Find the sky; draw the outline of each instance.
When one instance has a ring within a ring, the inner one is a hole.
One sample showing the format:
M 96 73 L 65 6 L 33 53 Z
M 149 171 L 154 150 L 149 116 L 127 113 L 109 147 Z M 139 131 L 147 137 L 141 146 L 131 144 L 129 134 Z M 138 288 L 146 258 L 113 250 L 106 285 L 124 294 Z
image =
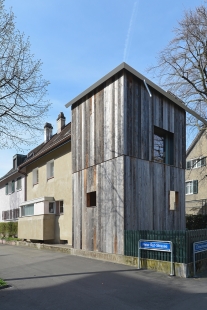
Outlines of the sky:
M 148 67 L 156 63 L 156 58 L 158 54 L 168 43 L 173 37 L 173 28 L 177 26 L 177 22 L 181 19 L 185 10 L 193 9 L 205 2 L 197 0 L 94 0 L 5 0 L 5 6 L 6 10 L 12 9 L 16 17 L 16 28 L 25 34 L 29 38 L 31 45 L 31 51 L 36 59 L 42 59 L 42 73 L 44 78 L 50 81 L 47 98 L 53 103 L 45 122 L 53 124 L 53 133 L 56 133 L 56 118 L 61 111 L 66 115 L 66 122 L 72 121 L 70 108 L 65 108 L 65 104 L 124 61 L 157 84 L 146 71 Z M 0 178 L 11 169 L 13 156 L 20 151 L 13 149 L 0 150 Z M 25 148 L 24 154 L 28 153 L 29 149 Z

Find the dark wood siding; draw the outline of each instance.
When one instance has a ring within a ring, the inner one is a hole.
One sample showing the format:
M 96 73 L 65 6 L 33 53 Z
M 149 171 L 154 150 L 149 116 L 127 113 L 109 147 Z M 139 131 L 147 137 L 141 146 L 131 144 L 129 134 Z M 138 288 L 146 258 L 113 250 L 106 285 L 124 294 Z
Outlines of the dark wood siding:
M 124 165 L 125 169 L 125 185 L 124 189 L 125 193 L 124 195 L 125 199 L 124 206 L 125 204 L 125 230 L 162 230 L 185 229 L 185 211 L 184 207 L 185 199 L 185 189 L 184 185 L 185 179 L 185 170 L 162 164 L 147 161 L 126 156 Z M 169 191 L 177 191 L 179 194 L 179 200 L 178 209 L 175 211 L 169 210 Z
M 126 73 L 124 76 L 125 81 L 124 96 L 126 109 L 125 120 L 125 135 L 124 139 L 125 143 L 125 155 L 151 161 L 153 153 L 153 144 L 154 126 L 161 128 L 174 134 L 174 166 L 185 169 L 185 138 L 186 134 L 185 132 L 186 128 L 185 117 L 185 111 L 161 94 L 159 94 L 156 90 L 150 89 L 152 97 L 150 97 L 142 81 L 130 73 Z

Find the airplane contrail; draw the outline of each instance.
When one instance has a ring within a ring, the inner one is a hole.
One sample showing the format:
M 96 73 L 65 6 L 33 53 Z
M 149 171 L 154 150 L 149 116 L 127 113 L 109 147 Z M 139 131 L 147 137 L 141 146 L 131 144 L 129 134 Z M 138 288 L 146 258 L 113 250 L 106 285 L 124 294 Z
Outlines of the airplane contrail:
M 136 17 L 136 13 L 138 1 L 135 1 L 134 4 L 132 13 L 130 21 L 128 30 L 126 39 L 125 44 L 123 57 L 123 61 L 126 61 L 129 48 L 129 47 L 131 36 L 132 29 L 135 17 Z

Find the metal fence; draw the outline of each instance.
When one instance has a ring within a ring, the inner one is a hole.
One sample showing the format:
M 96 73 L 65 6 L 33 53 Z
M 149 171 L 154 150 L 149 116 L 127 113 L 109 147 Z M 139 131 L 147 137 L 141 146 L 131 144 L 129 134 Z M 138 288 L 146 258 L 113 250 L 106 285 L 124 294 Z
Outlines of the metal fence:
M 124 241 L 125 243 L 125 255 L 137 257 L 138 255 L 138 242 L 140 239 L 153 240 L 161 240 L 172 241 L 173 245 L 174 257 L 174 262 L 183 263 L 188 263 L 193 262 L 193 242 L 207 240 L 207 229 L 200 229 L 202 230 L 180 231 L 150 231 L 146 230 L 136 231 L 125 231 Z M 165 252 L 149 251 L 146 250 L 142 251 L 142 258 L 154 259 L 157 260 L 170 261 L 170 253 Z M 198 260 L 202 259 L 207 258 L 207 252 L 203 252 L 196 255 Z
M 186 201 L 185 204 L 186 214 L 189 215 L 199 215 L 197 214 L 207 215 L 207 199 L 202 199 L 198 200 Z

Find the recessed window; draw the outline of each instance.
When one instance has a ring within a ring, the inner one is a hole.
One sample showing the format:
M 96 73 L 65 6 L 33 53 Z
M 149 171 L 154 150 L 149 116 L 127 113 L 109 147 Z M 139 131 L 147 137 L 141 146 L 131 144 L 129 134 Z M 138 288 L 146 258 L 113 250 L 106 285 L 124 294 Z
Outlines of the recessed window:
M 155 126 L 154 129 L 154 146 L 153 159 L 155 162 L 164 163 L 171 165 L 173 165 L 173 151 L 174 153 L 173 146 L 173 134 L 169 132 Z
M 54 176 L 54 160 L 50 160 L 52 161 L 47 162 L 47 179 L 53 178 Z
M 201 158 L 200 156 L 200 158 L 192 159 L 186 162 L 186 168 L 187 170 L 197 168 L 199 168 L 203 166 L 206 166 L 206 157 Z
M 95 191 L 93 192 L 87 193 L 87 207 L 95 207 L 96 205 L 96 193 Z
M 55 206 L 54 202 L 49 202 L 49 213 L 55 213 L 54 206 Z
M 173 211 L 177 210 L 178 208 L 178 201 L 179 195 L 178 197 L 178 192 L 174 191 L 170 191 L 169 194 L 169 209 Z
M 186 190 L 186 195 L 191 194 L 197 194 L 198 192 L 198 180 L 191 180 L 193 181 L 189 181 L 185 182 Z
M 17 190 L 21 190 L 22 186 L 21 177 L 17 178 L 16 184 L 16 188 Z
M 35 168 L 33 171 L 33 185 L 35 185 L 39 183 L 39 173 L 38 168 Z

